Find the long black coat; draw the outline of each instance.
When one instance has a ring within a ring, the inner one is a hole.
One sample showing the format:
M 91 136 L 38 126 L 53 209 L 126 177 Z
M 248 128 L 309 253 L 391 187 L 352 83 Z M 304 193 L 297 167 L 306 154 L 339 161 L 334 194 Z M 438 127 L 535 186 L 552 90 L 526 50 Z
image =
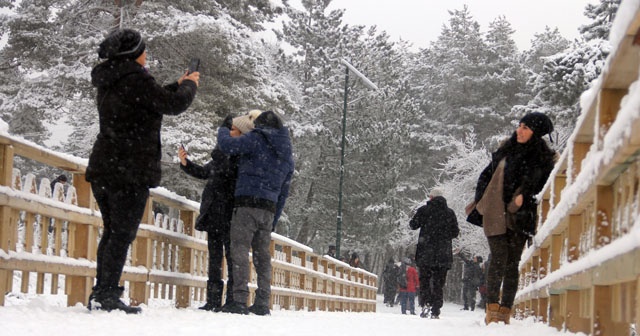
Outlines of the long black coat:
M 446 199 L 441 196 L 432 198 L 426 205 L 419 208 L 409 223 L 412 230 L 420 229 L 419 238 L 416 251 L 415 260 L 419 268 L 440 267 L 450 269 L 453 260 L 452 247 L 452 240 L 459 235 L 459 229 L 456 217 L 454 211 L 447 206 Z
M 203 191 L 200 206 L 200 214 L 196 221 L 196 229 L 202 231 L 206 231 L 212 234 L 228 231 L 232 214 L 234 203 L 234 194 L 237 177 L 237 157 L 224 154 L 216 147 L 211 153 L 212 160 L 206 163 L 204 167 L 187 160 L 187 166 L 180 165 L 181 169 L 188 174 L 199 179 L 207 179 L 206 185 Z
M 97 89 L 97 104 L 99 116 L 100 130 L 92 150 L 86 172 L 86 179 L 90 182 L 98 180 L 120 183 L 134 183 L 154 187 L 159 184 L 161 176 L 160 162 L 161 156 L 161 145 L 160 132 L 163 115 L 176 115 L 186 110 L 194 99 L 197 87 L 193 81 L 184 80 L 180 86 L 176 83 L 163 87 L 156 83 L 155 79 L 139 64 L 132 60 L 108 60 L 97 65 L 91 72 L 92 83 Z

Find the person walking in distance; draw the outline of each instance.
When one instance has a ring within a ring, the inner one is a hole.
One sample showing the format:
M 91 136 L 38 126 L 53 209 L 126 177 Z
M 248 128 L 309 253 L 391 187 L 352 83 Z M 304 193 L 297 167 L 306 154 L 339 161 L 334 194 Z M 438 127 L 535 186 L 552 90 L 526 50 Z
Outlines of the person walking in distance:
M 196 220 L 195 230 L 207 232 L 209 258 L 207 288 L 207 299 L 206 304 L 198 309 L 219 312 L 222 308 L 222 301 L 224 286 L 222 278 L 222 267 L 223 257 L 226 257 L 227 270 L 228 276 L 226 302 L 230 304 L 233 300 L 232 288 L 233 284 L 233 270 L 230 249 L 231 242 L 230 235 L 230 223 L 232 216 L 235 186 L 237 178 L 237 166 L 238 156 L 232 156 L 225 154 L 216 146 L 211 153 L 211 160 L 204 166 L 198 165 L 187 159 L 188 154 L 184 147 L 180 146 L 178 153 L 180 160 L 180 168 L 189 175 L 201 179 L 206 179 L 207 183 L 202 193 L 199 216 Z M 230 136 L 237 137 L 252 130 L 254 125 L 247 115 L 233 118 Z
M 463 253 L 458 254 L 464 263 L 462 284 L 463 282 L 463 293 L 462 291 L 464 305 L 462 310 L 469 310 L 474 311 L 476 304 L 476 292 L 479 286 L 484 282 L 484 278 L 481 267 L 482 260 L 482 256 L 476 256 L 470 259 Z
M 512 306 L 518 286 L 519 276 L 518 267 L 523 249 L 528 239 L 535 234 L 537 219 L 537 203 L 536 196 L 542 189 L 555 164 L 555 151 L 549 148 L 542 136 L 549 134 L 554 128 L 548 116 L 538 112 L 526 114 L 520 121 L 518 127 L 511 135 L 492 155 L 491 161 L 481 173 L 477 183 L 474 201 L 476 210 L 482 215 L 484 233 L 488 240 L 491 256 L 487 277 L 486 313 L 485 323 L 503 322 L 509 325 Z
M 408 309 L 411 315 L 415 315 L 415 298 L 416 290 L 419 286 L 418 274 L 416 270 L 412 265 L 411 258 L 405 257 L 402 262 L 402 266 L 400 267 L 401 277 L 403 277 L 402 281 L 398 281 L 398 290 L 400 298 L 401 313 L 405 315 Z
M 429 199 L 426 204 L 420 207 L 410 221 L 409 225 L 412 230 L 420 229 L 415 258 L 418 267 L 419 277 L 419 302 L 422 307 L 421 317 L 439 318 L 443 301 L 443 289 L 448 271 L 451 267 L 453 259 L 452 248 L 452 240 L 458 236 L 459 229 L 455 213 L 448 206 L 441 189 L 435 188 L 429 193 Z
M 99 46 L 98 57 L 106 60 L 94 67 L 91 73 L 91 82 L 97 89 L 97 106 L 99 117 L 99 133 L 92 149 L 86 171 L 86 180 L 90 182 L 92 191 L 100 210 L 103 222 L 103 232 L 97 250 L 96 281 L 87 306 L 91 310 L 121 310 L 127 313 L 139 313 L 141 308 L 128 306 L 119 299 L 124 289 L 119 284 L 129 247 L 136 236 L 149 194 L 149 188 L 158 186 L 161 178 L 160 160 L 161 156 L 160 132 L 163 115 L 179 115 L 189 107 L 195 97 L 200 73 L 183 74 L 177 82 L 163 87 L 158 84 L 145 68 L 146 62 L 145 42 L 136 30 L 122 29 L 111 32 Z
M 231 119 L 227 117 L 218 131 L 218 145 L 222 152 L 232 155 L 239 155 L 238 168 L 238 178 L 236 183 L 234 207 L 231 224 L 231 253 L 233 266 L 233 303 L 224 307 L 222 311 L 227 313 L 266 315 L 270 315 L 271 271 L 271 260 L 270 249 L 271 233 L 275 228 L 287 198 L 294 170 L 293 150 L 289 136 L 289 132 L 278 115 L 272 111 L 264 111 L 254 121 L 254 130 L 236 138 L 230 136 Z M 253 305 L 247 309 L 248 294 L 249 296 L 248 284 L 250 272 L 248 258 L 250 248 L 257 275 L 257 287 Z
M 395 302 L 396 293 L 398 289 L 398 273 L 400 270 L 393 259 L 394 258 L 390 258 L 387 262 L 384 268 L 382 275 L 384 290 L 384 304 L 392 308 Z

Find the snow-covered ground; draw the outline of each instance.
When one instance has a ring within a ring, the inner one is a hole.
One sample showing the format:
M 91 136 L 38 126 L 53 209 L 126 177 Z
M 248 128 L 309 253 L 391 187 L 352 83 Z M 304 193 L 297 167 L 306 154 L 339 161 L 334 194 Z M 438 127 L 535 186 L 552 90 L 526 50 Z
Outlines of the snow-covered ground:
M 245 316 L 201 311 L 196 308 L 178 309 L 168 306 L 162 302 L 151 302 L 140 315 L 129 315 L 119 312 L 89 312 L 84 306 L 64 307 L 63 297 L 47 296 L 16 297 L 9 294 L 7 298 L 5 307 L 0 307 L 0 324 L 1 334 L 7 336 L 50 335 L 80 336 L 148 335 L 152 336 L 215 335 L 233 335 L 278 336 L 289 335 L 312 336 L 361 336 L 418 335 L 457 336 L 462 335 L 485 336 L 511 336 L 584 335 L 558 331 L 541 323 L 536 323 L 532 318 L 524 320 L 512 320 L 512 325 L 496 324 L 485 326 L 483 320 L 483 310 L 461 311 L 459 305 L 446 303 L 443 308 L 440 320 L 423 319 L 417 316 L 400 314 L 400 306 L 386 307 L 382 304 L 382 297 L 378 296 L 377 313 L 273 311 L 271 316 Z

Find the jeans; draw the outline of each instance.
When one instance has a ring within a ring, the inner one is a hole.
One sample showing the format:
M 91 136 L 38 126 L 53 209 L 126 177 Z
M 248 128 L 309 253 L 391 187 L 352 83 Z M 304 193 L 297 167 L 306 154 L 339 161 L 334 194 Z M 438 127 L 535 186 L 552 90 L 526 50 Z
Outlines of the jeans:
M 403 291 L 399 292 L 401 310 L 402 314 L 406 314 L 407 309 L 407 307 L 411 314 L 415 314 L 415 292 L 401 292 Z
M 250 277 L 249 252 L 251 248 L 253 262 L 257 275 L 257 287 L 254 305 L 269 306 L 271 285 L 271 257 L 270 250 L 271 234 L 273 223 L 274 213 L 263 209 L 244 207 L 239 207 L 234 209 L 231 225 L 231 254 L 233 265 L 233 300 L 243 304 L 247 303 L 249 293 L 248 284 Z

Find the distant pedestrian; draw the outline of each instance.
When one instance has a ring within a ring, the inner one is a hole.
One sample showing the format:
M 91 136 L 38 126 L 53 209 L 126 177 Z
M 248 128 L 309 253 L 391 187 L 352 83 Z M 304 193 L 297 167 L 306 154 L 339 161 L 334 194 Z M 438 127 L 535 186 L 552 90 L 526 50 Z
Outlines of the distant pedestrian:
M 407 309 L 411 315 L 415 315 L 415 299 L 416 291 L 419 286 L 419 280 L 417 271 L 412 265 L 411 258 L 405 257 L 402 262 L 402 266 L 400 268 L 400 274 L 405 277 L 406 280 L 398 286 L 399 298 L 400 299 L 401 313 L 406 315 Z
M 357 253 L 353 252 L 349 261 L 349 265 L 354 268 L 364 268 Z
M 476 256 L 470 259 L 463 254 L 465 253 L 460 253 L 458 254 L 464 262 L 463 275 L 463 299 L 464 305 L 462 310 L 470 310 L 474 312 L 476 304 L 476 293 L 479 287 L 484 281 L 484 277 L 480 265 L 482 262 L 482 256 Z
M 396 265 L 394 259 L 390 258 L 384 268 L 382 275 L 384 290 L 384 304 L 390 307 L 393 307 L 395 300 L 398 284 L 397 278 L 400 271 L 400 268 Z
M 420 229 L 415 259 L 418 267 L 419 275 L 419 302 L 422 308 L 421 317 L 439 318 L 443 301 L 443 289 L 448 271 L 451 267 L 453 259 L 452 250 L 452 240 L 458 236 L 459 229 L 455 213 L 448 206 L 441 189 L 435 188 L 430 193 L 428 202 L 419 208 L 409 223 L 411 230 Z
M 333 258 L 336 258 L 336 246 L 334 245 L 329 245 L 327 255 Z
M 53 193 L 55 189 L 55 185 L 58 183 L 59 183 L 64 187 L 68 181 L 68 179 L 66 175 L 64 174 L 62 174 L 57 177 L 50 183 L 51 191 Z

